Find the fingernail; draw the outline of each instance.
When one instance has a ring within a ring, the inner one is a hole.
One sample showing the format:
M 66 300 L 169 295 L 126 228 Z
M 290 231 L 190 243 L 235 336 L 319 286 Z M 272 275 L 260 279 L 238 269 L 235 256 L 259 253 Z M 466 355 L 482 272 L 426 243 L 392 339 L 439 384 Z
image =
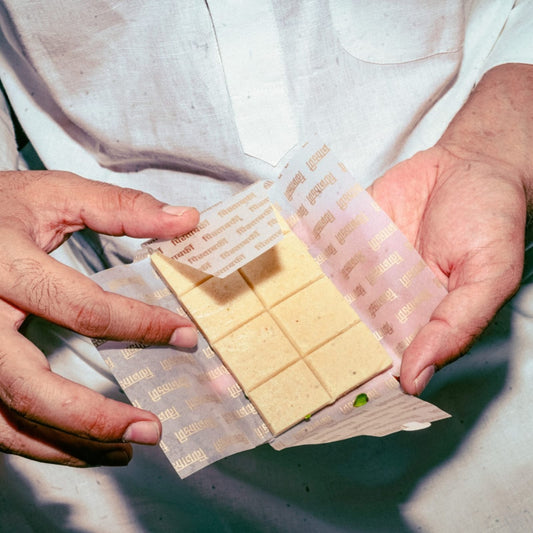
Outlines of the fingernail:
M 123 435 L 122 440 L 125 442 L 140 444 L 154 445 L 158 443 L 160 439 L 160 431 L 159 426 L 156 422 L 148 421 L 140 421 L 132 424 L 127 428 Z
M 176 329 L 170 337 L 169 344 L 177 347 L 192 348 L 197 344 L 197 332 L 195 328 L 189 326 L 185 326 Z
M 415 386 L 415 394 L 417 395 L 421 394 L 435 373 L 435 366 L 431 365 L 422 370 L 418 375 L 414 382 Z
M 193 208 L 180 206 L 166 205 L 162 207 L 162 209 L 165 213 L 176 216 L 182 216 L 187 213 L 193 210 Z
M 102 456 L 98 464 L 102 466 L 126 466 L 130 461 L 132 457 L 132 454 L 126 450 L 122 449 L 114 449 L 109 451 Z

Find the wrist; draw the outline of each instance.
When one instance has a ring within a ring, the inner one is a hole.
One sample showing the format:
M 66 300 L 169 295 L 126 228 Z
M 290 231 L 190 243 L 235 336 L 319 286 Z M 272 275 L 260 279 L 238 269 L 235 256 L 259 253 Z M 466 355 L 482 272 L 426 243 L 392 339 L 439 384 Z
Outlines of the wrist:
M 533 143 L 533 65 L 515 64 L 507 64 L 496 67 L 485 74 L 465 104 L 452 121 L 437 144 L 462 159 L 485 162 L 506 169 L 506 173 L 520 180 L 525 191 L 529 205 L 533 203 L 533 159 L 530 154 Z

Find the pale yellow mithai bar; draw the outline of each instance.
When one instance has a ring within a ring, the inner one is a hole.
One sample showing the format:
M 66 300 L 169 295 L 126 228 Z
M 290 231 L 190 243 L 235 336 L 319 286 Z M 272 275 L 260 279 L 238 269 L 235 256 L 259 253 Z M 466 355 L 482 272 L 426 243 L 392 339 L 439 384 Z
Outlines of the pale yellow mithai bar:
M 275 246 L 225 279 L 212 277 L 158 254 L 151 256 L 154 266 L 180 301 L 256 408 L 274 435 L 279 434 L 391 366 L 389 355 L 323 272 L 299 239 L 285 226 L 283 239 Z

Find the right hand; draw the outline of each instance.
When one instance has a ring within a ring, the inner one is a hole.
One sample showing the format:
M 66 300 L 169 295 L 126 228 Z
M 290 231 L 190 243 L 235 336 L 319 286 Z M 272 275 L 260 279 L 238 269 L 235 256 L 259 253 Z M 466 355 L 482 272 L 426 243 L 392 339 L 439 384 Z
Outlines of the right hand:
M 155 414 L 110 399 L 53 373 L 44 355 L 18 331 L 27 315 L 34 314 L 87 336 L 152 343 L 166 343 L 184 347 L 195 346 L 196 330 L 190 321 L 165 309 L 106 292 L 88 278 L 47 255 L 65 241 L 71 233 L 86 227 L 101 233 L 142 238 L 169 238 L 191 231 L 199 221 L 196 209 L 167 206 L 145 193 L 88 180 L 67 172 L 37 171 L 9 171 L 0 173 L 0 244 L 2 252 L 0 260 L 0 332 L 2 343 L 0 350 L 0 450 L 42 461 L 77 466 L 127 464 L 133 455 L 130 443 L 157 444 L 161 433 L 161 424 Z
M 524 259 L 524 237 L 527 212 L 527 197 L 520 175 L 510 166 L 489 157 L 483 157 L 478 153 L 467 156 L 465 151 L 459 156 L 440 143 L 391 168 L 369 188 L 370 193 L 407 237 L 449 292 L 434 310 L 427 324 L 422 327 L 403 354 L 399 380 L 405 392 L 419 395 L 436 371 L 465 353 L 519 286 Z

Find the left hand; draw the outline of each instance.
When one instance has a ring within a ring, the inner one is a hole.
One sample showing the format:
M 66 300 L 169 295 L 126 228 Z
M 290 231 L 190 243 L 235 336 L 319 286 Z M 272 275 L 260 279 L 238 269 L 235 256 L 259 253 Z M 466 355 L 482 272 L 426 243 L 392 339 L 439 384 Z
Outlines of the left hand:
M 370 193 L 412 243 L 449 292 L 433 313 L 428 324 L 423 327 L 403 354 L 400 379 L 403 389 L 409 394 L 420 394 L 435 371 L 465 353 L 503 304 L 514 294 L 520 283 L 524 258 L 524 238 L 527 210 L 526 191 L 520 177 L 511 165 L 478 153 L 470 156 L 463 150 L 460 154 L 438 143 L 434 148 L 419 153 L 389 170 L 368 189 Z
M 156 415 L 125 403 L 112 400 L 54 373 L 42 352 L 18 331 L 27 314 L 34 314 L 88 336 L 130 340 L 145 343 L 169 343 L 178 346 L 193 346 L 196 342 L 196 329 L 188 319 L 159 306 L 153 306 L 103 290 L 90 279 L 58 262 L 48 255 L 73 232 L 86 227 L 105 234 L 168 238 L 190 231 L 199 222 L 196 209 L 167 205 L 144 193 L 82 178 L 73 174 L 56 171 L 0 171 L 0 339 L 0 451 L 24 456 L 36 460 L 74 466 L 126 464 L 132 457 L 131 443 L 154 445 L 161 436 L 161 423 Z

